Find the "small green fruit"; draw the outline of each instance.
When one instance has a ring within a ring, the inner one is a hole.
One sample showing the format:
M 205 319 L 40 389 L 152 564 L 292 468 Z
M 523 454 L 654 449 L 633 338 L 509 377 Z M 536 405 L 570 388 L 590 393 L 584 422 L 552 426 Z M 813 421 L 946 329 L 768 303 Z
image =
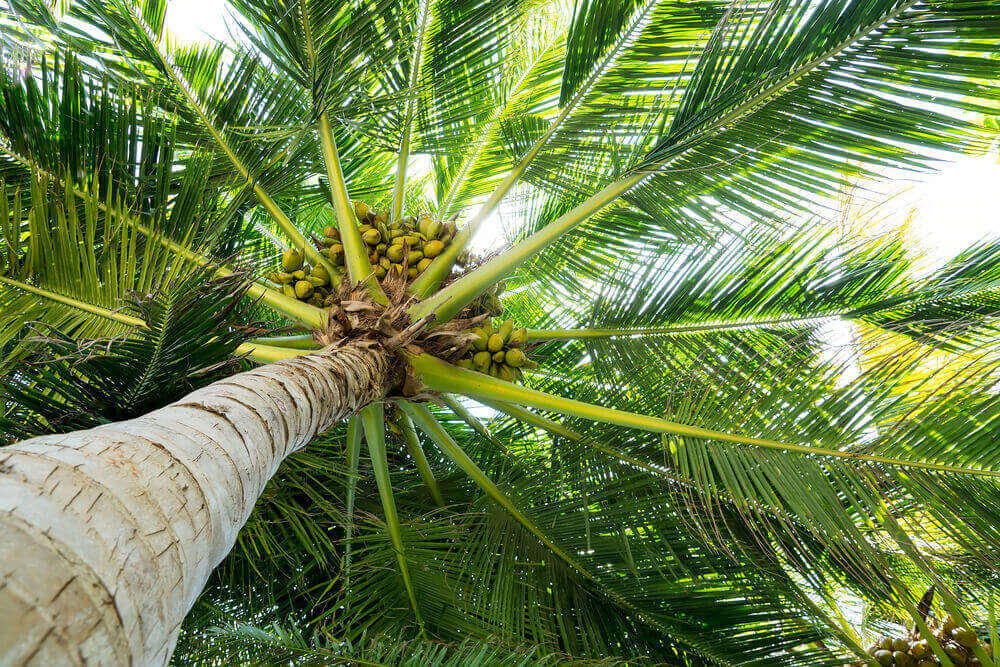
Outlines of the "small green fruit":
M 330 238 L 339 239 L 339 232 L 336 227 L 332 226 L 326 226 L 324 229 L 324 236 Z
M 978 637 L 975 631 L 962 627 L 957 627 L 951 631 L 952 638 L 963 647 L 970 648 L 974 647 L 978 642 Z
M 499 363 L 504 362 L 505 358 L 505 351 L 501 350 L 493 353 L 492 358 L 494 362 Z
M 387 275 L 387 269 L 381 266 L 375 266 L 374 273 L 377 279 L 381 280 L 383 278 Z
M 523 347 L 527 341 L 527 334 L 526 329 L 520 328 L 512 332 L 510 339 L 508 341 L 508 345 L 515 347 Z
M 417 264 L 417 270 L 421 273 L 427 269 L 432 262 L 432 259 L 426 258 L 421 259 Z
M 280 272 L 276 274 L 277 282 L 284 284 L 291 284 L 295 280 L 294 276 L 290 273 L 284 272 Z
M 408 261 L 411 266 L 414 266 L 420 262 L 424 257 L 424 253 L 418 250 L 411 249 Z
M 496 333 L 491 335 L 488 340 L 487 345 L 487 349 L 491 352 L 496 352 L 500 350 L 504 347 L 504 340 L 500 334 Z
M 292 247 L 283 253 L 281 263 L 285 272 L 293 272 L 301 268 L 303 264 L 303 258 L 301 253 Z
M 524 352 L 517 348 L 507 349 L 505 362 L 513 367 L 518 368 L 522 367 L 526 359 Z
M 492 360 L 489 352 L 484 350 L 476 353 L 473 358 L 473 361 L 476 367 L 484 370 L 488 368 Z
M 323 285 L 328 283 L 330 278 L 328 270 L 321 264 L 314 267 L 310 277 L 318 279 L 322 282 L 317 283 L 319 285 Z
M 416 267 L 409 267 L 407 271 L 407 276 L 408 274 L 409 279 L 413 279 L 417 277 L 419 274 L 419 272 Z
M 873 657 L 874 657 L 877 662 L 882 665 L 892 665 L 894 660 L 893 655 L 889 650 L 881 649 L 876 651 Z
M 499 366 L 499 372 L 498 374 L 499 378 L 507 382 L 514 382 L 515 378 L 516 378 L 514 369 L 504 363 Z
M 479 351 L 487 349 L 488 336 L 482 328 L 477 327 L 470 331 L 478 336 L 474 339 L 472 343 L 474 349 Z
M 434 258 L 442 253 L 444 249 L 444 244 L 439 240 L 430 240 L 424 246 L 423 250 L 425 257 Z
M 469 358 L 463 358 L 456 362 L 456 365 L 465 368 L 470 369 L 474 368 L 474 363 L 473 359 Z
M 513 332 L 514 327 L 512 319 L 508 319 L 502 323 L 498 330 L 499 334 L 503 340 L 504 344 L 508 342 Z
M 304 280 L 308 274 L 305 270 L 300 269 L 291 273 L 295 281 Z
M 362 234 L 362 239 L 367 245 L 374 246 L 381 242 L 381 235 L 377 229 L 369 229 Z
M 900 638 L 894 638 L 893 643 L 892 651 L 907 651 L 909 647 L 909 643 L 904 639 Z
M 282 291 L 284 295 L 293 298 L 297 298 L 296 292 L 294 288 L 291 284 L 282 284 Z
M 397 263 L 402 262 L 405 251 L 403 245 L 393 245 L 387 248 L 385 255 L 392 261 Z
M 356 201 L 354 203 L 354 208 L 355 214 L 359 221 L 363 221 L 367 219 L 368 216 L 371 211 L 370 207 L 362 202 Z
M 296 296 L 300 299 L 306 299 L 311 296 L 314 290 L 314 287 L 312 283 L 306 280 L 299 280 L 295 285 L 294 291 Z
M 895 665 L 902 667 L 915 667 L 915 660 L 906 652 L 897 650 L 893 652 L 893 657 Z

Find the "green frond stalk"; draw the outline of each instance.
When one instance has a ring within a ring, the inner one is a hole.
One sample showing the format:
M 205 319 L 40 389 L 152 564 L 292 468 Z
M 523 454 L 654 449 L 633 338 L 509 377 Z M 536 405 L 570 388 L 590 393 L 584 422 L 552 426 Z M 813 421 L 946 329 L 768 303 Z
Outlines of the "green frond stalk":
M 494 284 L 514 272 L 517 268 L 641 182 L 648 174 L 640 172 L 616 181 L 521 242 L 487 262 L 423 301 L 418 302 L 410 311 L 412 318 L 417 319 L 434 312 L 437 322 L 447 321 Z
M 70 306 L 89 313 L 129 326 L 143 328 L 148 328 L 143 320 L 107 309 L 76 299 L 6 277 L 0 276 L 0 282 L 15 288 L 21 291 L 39 296 L 48 300 Z
M 615 410 L 549 394 L 503 381 L 488 375 L 448 364 L 427 354 L 415 355 L 407 353 L 407 358 L 429 388 L 436 391 L 463 394 L 484 402 L 496 401 L 522 405 L 584 419 L 652 432 L 754 446 L 804 454 L 881 464 L 904 468 L 913 468 L 983 477 L 1000 478 L 1000 471 L 986 470 L 907 460 L 781 442 L 715 431 L 686 425 L 659 418 Z
M 575 329 L 547 329 L 527 330 L 527 341 L 534 342 L 560 340 L 577 340 L 625 337 L 636 337 L 683 334 L 762 328 L 778 326 L 787 326 L 804 325 L 817 322 L 827 317 L 834 317 L 838 314 L 824 314 L 812 316 L 794 316 L 770 318 L 757 320 L 723 321 L 694 325 L 682 325 L 662 327 L 650 327 L 591 329 L 587 328 Z
M 581 434 L 566 426 L 517 405 L 500 401 L 490 401 L 483 399 L 486 404 L 518 420 L 543 429 L 553 434 L 584 445 L 601 452 L 617 460 L 662 478 L 677 482 L 679 477 L 668 472 L 661 467 L 638 459 L 615 449 L 586 438 Z
M 145 38 L 149 46 L 155 53 L 162 67 L 213 140 L 247 184 L 252 184 L 252 189 L 258 201 L 296 248 L 302 251 L 312 263 L 324 265 L 331 277 L 337 274 L 337 270 L 305 237 L 260 184 L 256 182 L 256 176 L 235 152 L 210 117 L 206 109 L 174 62 L 172 57 L 163 49 L 155 35 L 142 17 L 137 15 L 132 5 L 125 5 L 124 9 L 135 27 Z
M 485 221 L 495 210 L 502 200 L 517 183 L 532 161 L 536 157 L 555 129 L 554 124 L 529 150 L 515 168 L 509 172 L 483 205 L 479 209 L 474 217 L 459 230 L 453 241 L 427 268 L 410 286 L 410 291 L 422 298 L 430 296 L 438 287 L 451 270 L 460 253 L 467 247 L 469 242 Z M 560 115 L 559 122 L 564 119 L 566 115 Z
M 410 155 L 416 103 L 416 93 L 420 78 L 425 48 L 427 28 L 432 14 L 431 0 L 420 0 L 418 12 L 418 27 L 415 35 L 413 55 L 410 61 L 410 70 L 408 81 L 405 116 L 398 150 L 396 176 L 395 174 L 390 220 L 401 220 L 406 186 L 407 171 Z
M 496 438 L 483 423 L 468 410 L 454 395 L 448 394 L 442 394 L 441 397 L 449 409 L 478 434 L 506 454 L 509 450 L 506 445 Z
M 247 288 L 247 297 L 258 299 L 273 311 L 286 317 L 300 325 L 310 329 L 317 329 L 326 326 L 328 316 L 324 310 L 285 295 L 254 280 Z M 180 257 L 199 266 L 206 267 L 213 267 L 215 277 L 227 277 L 233 275 L 234 271 L 211 258 L 185 247 L 150 229 L 127 215 L 115 215 L 121 220 L 139 232 L 175 253 Z
M 252 342 L 248 342 L 240 345 L 237 351 L 240 354 L 245 354 L 247 358 L 259 364 L 266 364 L 309 354 L 313 351 L 286 347 L 274 346 Z
M 374 273 L 368 257 L 368 250 L 354 221 L 354 214 L 347 189 L 334 137 L 326 112 L 320 115 L 317 127 L 329 184 L 331 196 L 340 234 L 349 279 L 354 283 L 364 282 L 371 297 L 377 302 L 383 305 L 389 303 Z
M 585 578 L 594 584 L 616 603 L 631 611 L 644 621 L 657 628 L 665 630 L 661 623 L 636 608 L 621 596 L 601 585 L 600 581 L 555 543 L 527 516 L 516 505 L 476 464 L 454 440 L 424 404 L 405 403 L 400 406 L 413 420 L 417 425 L 438 447 L 447 456 L 473 480 L 477 486 L 559 558 Z
M 276 347 L 280 347 L 312 351 L 321 348 L 314 340 L 312 334 L 297 335 L 277 336 L 254 339 L 247 342 L 251 344 L 268 345 Z
M 423 274 L 424 281 L 411 285 L 411 290 L 428 298 L 415 306 L 412 312 L 413 317 L 422 317 L 437 308 L 437 321 L 446 321 L 493 284 L 511 274 L 519 266 L 644 180 L 649 175 L 665 163 L 649 164 L 610 184 L 597 193 L 506 252 L 499 255 L 432 296 L 434 276 L 444 277 L 448 272 L 440 267 L 432 273 L 433 263 Z M 915 4 L 916 0 L 910 0 L 892 8 L 871 25 L 863 27 L 832 47 L 762 88 L 733 108 L 685 136 L 676 137 L 675 150 L 681 152 L 699 141 L 751 113 L 767 100 L 821 66 L 874 28 L 899 15 Z M 456 236 L 456 249 L 461 245 Z M 445 258 L 445 252 L 438 259 Z
M 648 15 L 656 6 L 657 2 L 650 2 L 638 9 L 631 28 L 618 38 L 616 45 L 607 52 L 599 65 L 594 70 L 595 74 L 579 88 L 544 132 L 529 148 L 514 167 L 504 178 L 478 210 L 476 214 L 458 233 L 452 244 L 424 271 L 410 287 L 411 291 L 422 298 L 427 298 L 438 288 L 453 266 L 460 252 L 466 248 L 469 242 L 485 221 L 496 209 L 500 203 L 519 182 L 525 172 L 553 135 L 572 115 L 599 79 L 605 68 L 614 60 L 619 50 L 633 39 L 636 30 L 641 30 Z M 532 71 L 530 67 L 525 70 L 524 77 Z M 452 195 L 450 191 L 446 204 Z M 521 85 L 519 81 L 514 90 Z
M 350 590 L 352 550 L 353 546 L 353 522 L 357 490 L 360 448 L 363 432 L 360 416 L 353 416 L 348 420 L 346 444 L 348 457 L 348 470 L 346 496 L 346 517 L 344 557 L 344 590 Z
M 247 288 L 247 297 L 258 299 L 274 312 L 282 315 L 302 326 L 311 329 L 318 329 L 326 326 L 327 314 L 324 310 L 285 295 L 254 280 Z M 180 257 L 201 267 L 213 267 L 215 277 L 226 277 L 231 276 L 236 272 L 211 258 L 188 248 L 171 240 L 163 235 L 155 232 L 127 215 L 112 214 L 139 232 L 175 253 Z
M 0 283 L 5 284 L 21 291 L 35 295 L 54 302 L 69 306 L 94 315 L 132 327 L 148 329 L 148 325 L 144 320 L 98 306 L 51 291 L 8 278 L 0 276 Z M 300 356 L 305 353 L 288 353 L 287 349 L 258 344 L 244 343 L 237 347 L 235 354 L 244 355 L 258 363 L 264 364 L 295 356 Z
M 411 419 L 405 412 L 400 412 L 397 423 L 403 434 L 404 443 L 414 462 L 421 477 L 429 493 L 434 501 L 439 507 L 443 507 L 445 503 L 432 471 L 428 460 L 424 452 Z
M 360 415 L 387 526 L 391 541 L 396 554 L 402 578 L 416 619 L 423 634 L 423 620 L 407 564 L 401 530 L 390 479 L 385 444 L 385 425 L 384 408 L 381 403 L 373 403 L 362 409 Z
M 592 576 L 539 529 L 488 476 L 476 464 L 453 439 L 425 405 L 406 402 L 401 404 L 401 408 L 438 447 L 450 459 L 460 468 L 487 494 L 555 554 L 587 578 L 593 580 Z
M 69 185 L 68 190 L 76 197 L 87 204 L 95 205 L 102 213 L 119 221 L 161 245 L 186 261 L 201 267 L 214 267 L 214 277 L 227 277 L 233 275 L 234 271 L 212 258 L 182 245 L 151 229 L 132 216 L 107 205 L 97 194 Z M 247 295 L 252 298 L 259 299 L 273 311 L 284 316 L 306 328 L 313 329 L 325 327 L 327 322 L 327 313 L 321 309 L 285 295 L 254 280 L 247 289 Z M 50 180 L 63 187 L 67 187 L 67 181 L 47 171 L 35 162 L 0 145 L 0 152 L 14 160 L 36 175 Z

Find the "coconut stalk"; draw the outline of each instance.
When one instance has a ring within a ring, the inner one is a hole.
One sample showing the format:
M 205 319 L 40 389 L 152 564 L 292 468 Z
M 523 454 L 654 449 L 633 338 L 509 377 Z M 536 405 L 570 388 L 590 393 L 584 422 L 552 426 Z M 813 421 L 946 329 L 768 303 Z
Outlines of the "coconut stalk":
M 382 305 L 388 304 L 388 300 L 374 273 L 368 257 L 368 250 L 354 221 L 354 211 L 351 205 L 333 133 L 326 112 L 320 115 L 317 127 L 339 232 L 344 251 L 344 257 L 349 279 L 354 283 L 364 283 L 372 299 Z
M 410 416 L 404 412 L 400 412 L 396 423 L 402 432 L 404 443 L 431 497 L 439 507 L 443 507 L 445 503 L 425 453 L 422 447 Z
M 360 415 L 377 485 L 389 536 L 396 555 L 403 583 L 416 619 L 423 634 L 423 621 L 406 559 L 401 527 L 399 521 L 390 479 L 385 446 L 385 428 L 384 409 L 382 403 L 374 403 L 362 409 Z
M 407 359 L 428 388 L 435 391 L 462 394 L 486 403 L 493 401 L 515 404 L 566 415 L 651 432 L 713 440 L 721 442 L 754 446 L 791 452 L 840 458 L 905 468 L 913 468 L 986 477 L 1000 478 L 1000 471 L 986 470 L 917 461 L 911 461 L 847 451 L 801 445 L 727 433 L 681 424 L 660 418 L 636 414 L 586 403 L 549 394 L 511 383 L 480 373 L 452 365 L 426 354 L 418 355 L 406 352 Z

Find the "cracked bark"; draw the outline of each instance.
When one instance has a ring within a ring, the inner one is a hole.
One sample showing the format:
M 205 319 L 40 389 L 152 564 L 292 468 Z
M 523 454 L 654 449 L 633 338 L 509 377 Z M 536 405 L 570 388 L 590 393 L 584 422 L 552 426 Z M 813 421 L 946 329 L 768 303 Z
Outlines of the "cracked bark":
M 260 494 L 285 457 L 309 443 L 317 434 L 369 403 L 384 396 L 390 384 L 391 357 L 380 348 L 353 343 L 263 367 L 222 380 L 142 417 L 73 433 L 34 438 L 0 449 L 0 642 L 0 665 L 166 664 L 174 648 L 181 623 L 214 568 L 227 555 Z

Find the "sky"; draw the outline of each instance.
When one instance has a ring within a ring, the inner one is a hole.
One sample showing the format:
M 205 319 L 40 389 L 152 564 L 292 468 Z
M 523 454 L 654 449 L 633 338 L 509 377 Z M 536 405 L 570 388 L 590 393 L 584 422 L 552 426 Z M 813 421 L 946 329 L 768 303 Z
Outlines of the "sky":
M 975 242 L 1000 233 L 1000 159 L 995 148 L 984 156 L 962 156 L 943 166 L 937 173 L 923 177 L 917 182 L 891 184 L 889 190 L 898 194 L 878 209 L 888 227 L 898 226 L 909 218 L 911 232 L 910 238 L 926 255 L 929 263 L 938 263 L 948 259 Z M 168 31 L 181 41 L 190 42 L 227 39 L 225 0 L 169 0 L 166 19 Z M 480 250 L 491 249 L 502 243 L 504 232 L 499 217 L 493 216 L 473 241 Z M 879 184 L 878 189 L 885 190 L 885 184 Z

